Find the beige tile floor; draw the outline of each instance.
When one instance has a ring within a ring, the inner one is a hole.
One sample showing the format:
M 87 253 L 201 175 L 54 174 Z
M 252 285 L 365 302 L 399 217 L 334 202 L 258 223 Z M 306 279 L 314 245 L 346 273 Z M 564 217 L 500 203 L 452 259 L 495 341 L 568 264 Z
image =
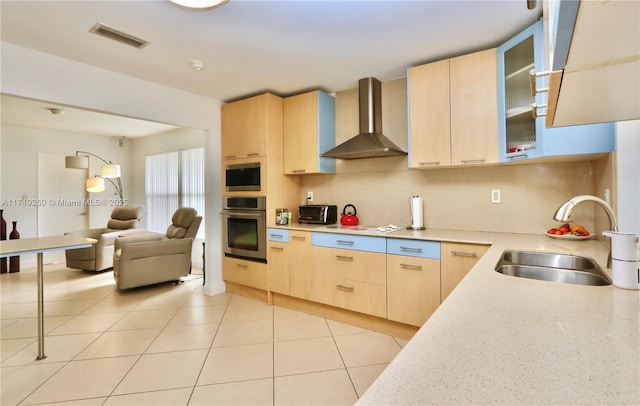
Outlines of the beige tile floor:
M 210 296 L 202 294 L 202 277 L 195 272 L 182 285 L 164 284 L 123 292 L 115 288 L 112 272 L 91 273 L 68 269 L 62 264 L 45 265 L 45 359 L 37 362 L 37 310 L 34 269 L 24 269 L 19 273 L 0 275 L 1 312 L 0 349 L 0 405 L 64 404 L 72 405 L 352 405 L 402 348 L 406 341 L 337 322 L 230 294 Z

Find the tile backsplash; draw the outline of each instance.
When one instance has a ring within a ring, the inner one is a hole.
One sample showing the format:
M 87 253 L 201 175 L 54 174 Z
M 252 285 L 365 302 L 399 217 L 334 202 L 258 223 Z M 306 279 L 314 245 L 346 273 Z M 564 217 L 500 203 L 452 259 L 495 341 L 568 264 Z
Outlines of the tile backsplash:
M 424 220 L 426 228 L 525 233 L 541 233 L 559 224 L 552 219 L 556 209 L 569 198 L 582 194 L 594 194 L 594 161 L 558 163 L 421 170 L 402 170 L 378 172 L 341 173 L 334 175 L 306 175 L 302 183 L 303 195 L 308 191 L 314 191 L 314 203 L 337 204 L 339 213 L 347 203 L 354 204 L 361 224 L 374 225 L 394 224 L 400 226 L 410 226 L 409 198 L 415 194 L 424 198 Z M 594 230 L 594 208 L 590 202 L 577 207 L 572 217 L 573 222 L 582 224 L 590 230 Z M 491 189 L 501 189 L 501 204 L 491 204 Z M 392 159 L 397 158 L 377 158 L 370 161 Z

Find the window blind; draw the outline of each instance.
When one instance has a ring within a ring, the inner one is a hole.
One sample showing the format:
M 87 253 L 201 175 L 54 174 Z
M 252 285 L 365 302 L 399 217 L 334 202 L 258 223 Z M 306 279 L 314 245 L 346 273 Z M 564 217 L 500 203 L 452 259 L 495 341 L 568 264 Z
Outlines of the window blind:
M 146 204 L 148 213 L 147 222 L 147 230 L 164 233 L 169 225 L 173 214 L 179 207 L 192 207 L 197 210 L 198 214 L 204 217 L 204 148 L 195 148 L 145 156 L 145 182 Z M 204 228 L 202 224 L 195 238 L 204 238 Z

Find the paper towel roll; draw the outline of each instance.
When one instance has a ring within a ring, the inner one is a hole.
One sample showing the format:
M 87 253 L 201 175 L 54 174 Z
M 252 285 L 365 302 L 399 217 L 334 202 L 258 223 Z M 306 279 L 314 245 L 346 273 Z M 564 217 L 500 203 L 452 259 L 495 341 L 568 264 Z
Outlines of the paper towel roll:
M 418 196 L 413 196 L 408 200 L 410 201 L 411 219 L 411 224 L 410 229 L 421 230 L 425 228 L 424 226 L 423 205 L 423 201 L 422 197 Z

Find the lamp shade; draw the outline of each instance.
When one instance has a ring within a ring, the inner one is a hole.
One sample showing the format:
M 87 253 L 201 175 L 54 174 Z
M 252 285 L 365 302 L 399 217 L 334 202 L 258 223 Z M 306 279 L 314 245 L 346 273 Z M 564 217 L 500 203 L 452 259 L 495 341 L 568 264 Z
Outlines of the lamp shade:
M 120 165 L 114 164 L 106 164 L 101 166 L 101 176 L 104 178 L 117 178 L 121 176 L 121 174 Z
M 65 156 L 65 168 L 84 169 L 88 169 L 89 167 L 89 157 L 87 156 L 79 156 L 75 155 L 73 156 Z
M 86 181 L 86 190 L 91 193 L 102 192 L 105 190 L 105 182 L 103 178 L 101 177 L 96 176 L 96 177 L 87 178 Z

